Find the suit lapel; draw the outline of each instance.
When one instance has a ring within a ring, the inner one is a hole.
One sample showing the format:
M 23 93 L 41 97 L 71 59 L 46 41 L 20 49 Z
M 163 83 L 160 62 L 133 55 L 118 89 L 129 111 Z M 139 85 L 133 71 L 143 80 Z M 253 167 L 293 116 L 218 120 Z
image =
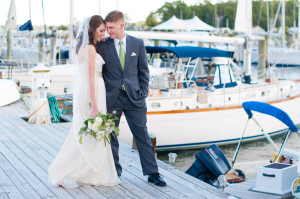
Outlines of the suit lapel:
M 128 67 L 129 62 L 131 55 L 132 51 L 133 52 L 131 44 L 132 43 L 131 41 L 131 37 L 127 35 L 126 36 L 126 53 L 125 60 L 124 73 Z
M 107 48 L 111 55 L 113 60 L 114 60 L 118 67 L 123 72 L 122 66 L 121 66 L 119 58 L 117 53 L 116 50 L 114 43 L 114 40 L 110 38 L 107 41 Z M 126 64 L 126 61 L 125 62 Z

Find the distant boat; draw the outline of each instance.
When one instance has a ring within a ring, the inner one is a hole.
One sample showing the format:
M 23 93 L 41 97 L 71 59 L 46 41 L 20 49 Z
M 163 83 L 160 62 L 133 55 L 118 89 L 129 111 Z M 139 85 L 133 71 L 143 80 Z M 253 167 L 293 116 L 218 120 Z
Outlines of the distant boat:
M 299 60 L 300 54 L 300 50 L 299 50 L 292 48 L 272 47 L 268 47 L 268 61 L 271 65 L 282 66 L 300 66 L 300 58 Z M 258 49 L 253 49 L 252 52 L 252 63 L 258 63 L 258 59 L 259 55 Z
M 16 84 L 13 80 L 1 79 L 0 80 L 0 93 L 1 91 L 0 98 L 0 107 L 7 105 L 16 101 L 20 98 L 20 94 L 18 90 L 18 88 Z

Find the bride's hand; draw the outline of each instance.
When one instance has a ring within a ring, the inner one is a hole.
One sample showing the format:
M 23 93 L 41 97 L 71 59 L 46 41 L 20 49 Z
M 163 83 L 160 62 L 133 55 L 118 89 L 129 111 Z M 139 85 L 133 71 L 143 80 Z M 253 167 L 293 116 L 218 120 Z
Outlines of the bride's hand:
M 103 42 L 104 42 L 110 37 L 108 36 L 103 36 L 100 41 Z
M 92 107 L 90 115 L 92 117 L 96 117 L 99 113 L 99 111 L 97 107 Z

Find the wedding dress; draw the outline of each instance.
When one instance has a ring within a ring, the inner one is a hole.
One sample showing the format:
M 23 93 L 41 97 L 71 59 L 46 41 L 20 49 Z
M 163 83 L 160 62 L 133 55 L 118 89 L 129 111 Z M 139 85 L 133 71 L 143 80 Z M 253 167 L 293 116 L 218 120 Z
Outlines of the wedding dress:
M 48 170 L 50 180 L 53 185 L 61 185 L 66 188 L 71 188 L 76 187 L 81 184 L 87 184 L 99 186 L 101 185 L 106 186 L 113 186 L 120 183 L 116 170 L 111 149 L 111 145 L 107 143 L 105 147 L 104 141 L 96 141 L 91 135 L 84 136 L 82 145 L 79 143 L 78 130 L 82 125 L 84 120 L 84 115 L 89 117 L 89 114 L 81 114 L 89 107 L 86 105 L 74 109 L 73 123 L 71 131 L 64 144 L 54 160 L 51 164 Z M 95 94 L 98 108 L 101 113 L 106 113 L 106 94 L 104 81 L 102 77 L 102 68 L 104 61 L 100 55 L 96 53 L 95 64 Z M 73 97 L 75 101 L 75 96 L 80 100 L 85 97 L 83 93 L 78 93 Z M 75 114 L 83 117 L 79 119 L 75 118 Z M 80 78 L 74 81 L 88 81 L 88 79 L 79 80 Z M 79 120 L 81 120 L 81 124 L 78 124 Z

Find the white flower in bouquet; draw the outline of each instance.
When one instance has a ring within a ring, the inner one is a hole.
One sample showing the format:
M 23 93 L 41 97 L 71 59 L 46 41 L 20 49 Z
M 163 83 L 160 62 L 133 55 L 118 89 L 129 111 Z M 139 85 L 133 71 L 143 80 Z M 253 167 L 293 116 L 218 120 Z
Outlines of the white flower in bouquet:
M 94 124 L 98 124 L 96 125 L 99 126 L 102 124 L 103 120 L 101 117 L 96 117 L 95 120 Z
M 83 126 L 79 131 L 80 139 L 79 141 L 82 145 L 82 141 L 83 135 L 90 135 L 94 137 L 95 139 L 99 141 L 104 140 L 105 146 L 107 141 L 109 144 L 111 139 L 111 134 L 114 131 L 117 136 L 119 135 L 119 128 L 115 127 L 115 123 L 114 121 L 118 120 L 118 118 L 109 113 L 103 114 L 99 113 L 96 118 L 88 118 L 88 119 L 84 121 L 84 125 Z M 114 110 L 113 114 L 117 113 Z
M 88 129 L 92 130 L 90 131 L 98 132 L 99 131 L 98 128 L 97 124 L 95 122 L 94 124 L 89 121 L 88 124 Z

